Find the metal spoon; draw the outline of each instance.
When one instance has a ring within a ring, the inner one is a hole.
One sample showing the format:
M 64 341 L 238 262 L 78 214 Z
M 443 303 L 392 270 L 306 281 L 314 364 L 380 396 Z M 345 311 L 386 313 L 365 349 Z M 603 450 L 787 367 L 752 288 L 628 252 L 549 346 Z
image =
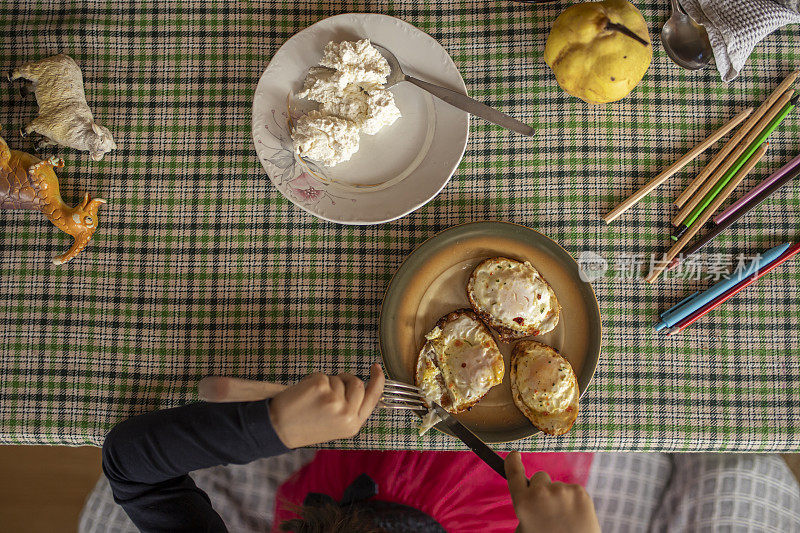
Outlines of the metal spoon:
M 425 90 L 449 104 L 505 128 L 527 136 L 532 136 L 534 132 L 533 128 L 522 122 L 496 110 L 465 95 L 449 89 L 414 78 L 404 73 L 399 62 L 392 52 L 382 46 L 372 43 L 375 48 L 382 54 L 389 64 L 391 71 L 387 79 L 386 87 L 390 87 L 400 82 L 407 81 Z
M 664 48 L 670 58 L 678 65 L 689 70 L 696 70 L 704 68 L 713 60 L 713 51 L 705 27 L 698 23 L 681 9 L 677 0 L 671 0 L 672 14 L 662 28 L 661 39 Z

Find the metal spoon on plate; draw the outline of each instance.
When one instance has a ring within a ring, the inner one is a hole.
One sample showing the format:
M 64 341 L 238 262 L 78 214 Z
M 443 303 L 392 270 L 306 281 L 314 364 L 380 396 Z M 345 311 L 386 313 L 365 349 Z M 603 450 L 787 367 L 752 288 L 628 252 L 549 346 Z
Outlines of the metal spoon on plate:
M 496 110 L 465 95 L 455 91 L 415 78 L 404 73 L 398 60 L 392 52 L 382 46 L 372 43 L 375 48 L 382 54 L 389 64 L 391 71 L 387 79 L 386 88 L 390 87 L 404 81 L 409 82 L 425 90 L 449 104 L 505 128 L 527 136 L 532 136 L 535 131 L 532 127 L 516 119 Z
M 661 39 L 664 48 L 670 58 L 678 65 L 689 70 L 698 70 L 706 67 L 713 60 L 713 52 L 706 29 L 682 10 L 677 0 L 671 0 L 672 14 L 662 28 Z

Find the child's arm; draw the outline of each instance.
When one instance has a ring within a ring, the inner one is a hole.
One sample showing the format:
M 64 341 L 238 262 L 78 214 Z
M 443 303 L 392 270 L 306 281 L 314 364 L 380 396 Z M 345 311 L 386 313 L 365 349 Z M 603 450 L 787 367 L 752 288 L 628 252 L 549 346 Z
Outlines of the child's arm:
M 103 469 L 110 482 L 115 499 L 142 531 L 226 531 L 225 526 L 204 492 L 198 488 L 187 474 L 191 471 L 227 463 L 242 464 L 283 453 L 289 449 L 354 436 L 372 412 L 382 393 L 384 380 L 382 370 L 376 364 L 372 370 L 372 378 L 366 386 L 356 377 L 345 374 L 337 376 L 311 375 L 269 400 L 228 403 L 198 403 L 136 416 L 117 425 L 107 436 L 103 448 Z

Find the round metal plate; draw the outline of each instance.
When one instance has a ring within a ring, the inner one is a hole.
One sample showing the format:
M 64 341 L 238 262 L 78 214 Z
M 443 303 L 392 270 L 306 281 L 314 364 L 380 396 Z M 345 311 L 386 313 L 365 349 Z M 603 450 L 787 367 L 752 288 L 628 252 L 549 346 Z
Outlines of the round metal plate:
M 424 335 L 431 330 L 440 317 L 459 308 L 470 308 L 466 293 L 467 281 L 474 267 L 483 259 L 499 256 L 530 262 L 553 288 L 562 308 L 559 324 L 553 331 L 535 338 L 559 351 L 572 365 L 578 378 L 581 394 L 585 392 L 595 371 L 601 348 L 601 322 L 598 304 L 591 286 L 580 279 L 578 265 L 568 252 L 544 235 L 524 226 L 503 222 L 487 221 L 464 224 L 447 229 L 422 244 L 402 264 L 390 283 L 383 300 L 380 323 L 380 347 L 386 372 L 391 379 L 412 383 L 417 355 L 424 342 Z M 469 411 L 455 416 L 485 442 L 508 442 L 533 435 L 538 431 L 513 404 L 508 375 L 509 357 L 513 344 L 497 341 L 505 359 L 506 369 L 503 383 L 495 387 Z

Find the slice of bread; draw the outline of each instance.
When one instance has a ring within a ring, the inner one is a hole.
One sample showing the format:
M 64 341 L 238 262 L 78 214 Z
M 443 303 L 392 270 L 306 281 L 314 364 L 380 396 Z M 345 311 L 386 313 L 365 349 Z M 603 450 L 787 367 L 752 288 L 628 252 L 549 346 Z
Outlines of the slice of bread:
M 503 358 L 490 331 L 470 309 L 460 309 L 446 315 L 438 320 L 436 325 L 426 337 L 426 341 L 419 353 L 416 367 L 415 382 L 429 401 L 434 401 L 452 413 L 462 412 L 472 407 L 494 386 L 502 382 L 505 368 Z
M 570 430 L 578 415 L 580 391 L 577 379 L 570 363 L 553 348 L 534 340 L 522 340 L 513 347 L 510 363 L 510 373 L 512 396 L 515 404 L 526 417 L 540 430 L 549 435 L 562 435 Z
M 497 332 L 502 340 L 507 341 L 546 333 L 554 329 L 558 323 L 561 309 L 554 291 L 535 268 L 529 263 L 501 257 L 494 257 L 483 261 L 473 270 L 467 285 L 467 295 L 471 305 L 478 316 Z

